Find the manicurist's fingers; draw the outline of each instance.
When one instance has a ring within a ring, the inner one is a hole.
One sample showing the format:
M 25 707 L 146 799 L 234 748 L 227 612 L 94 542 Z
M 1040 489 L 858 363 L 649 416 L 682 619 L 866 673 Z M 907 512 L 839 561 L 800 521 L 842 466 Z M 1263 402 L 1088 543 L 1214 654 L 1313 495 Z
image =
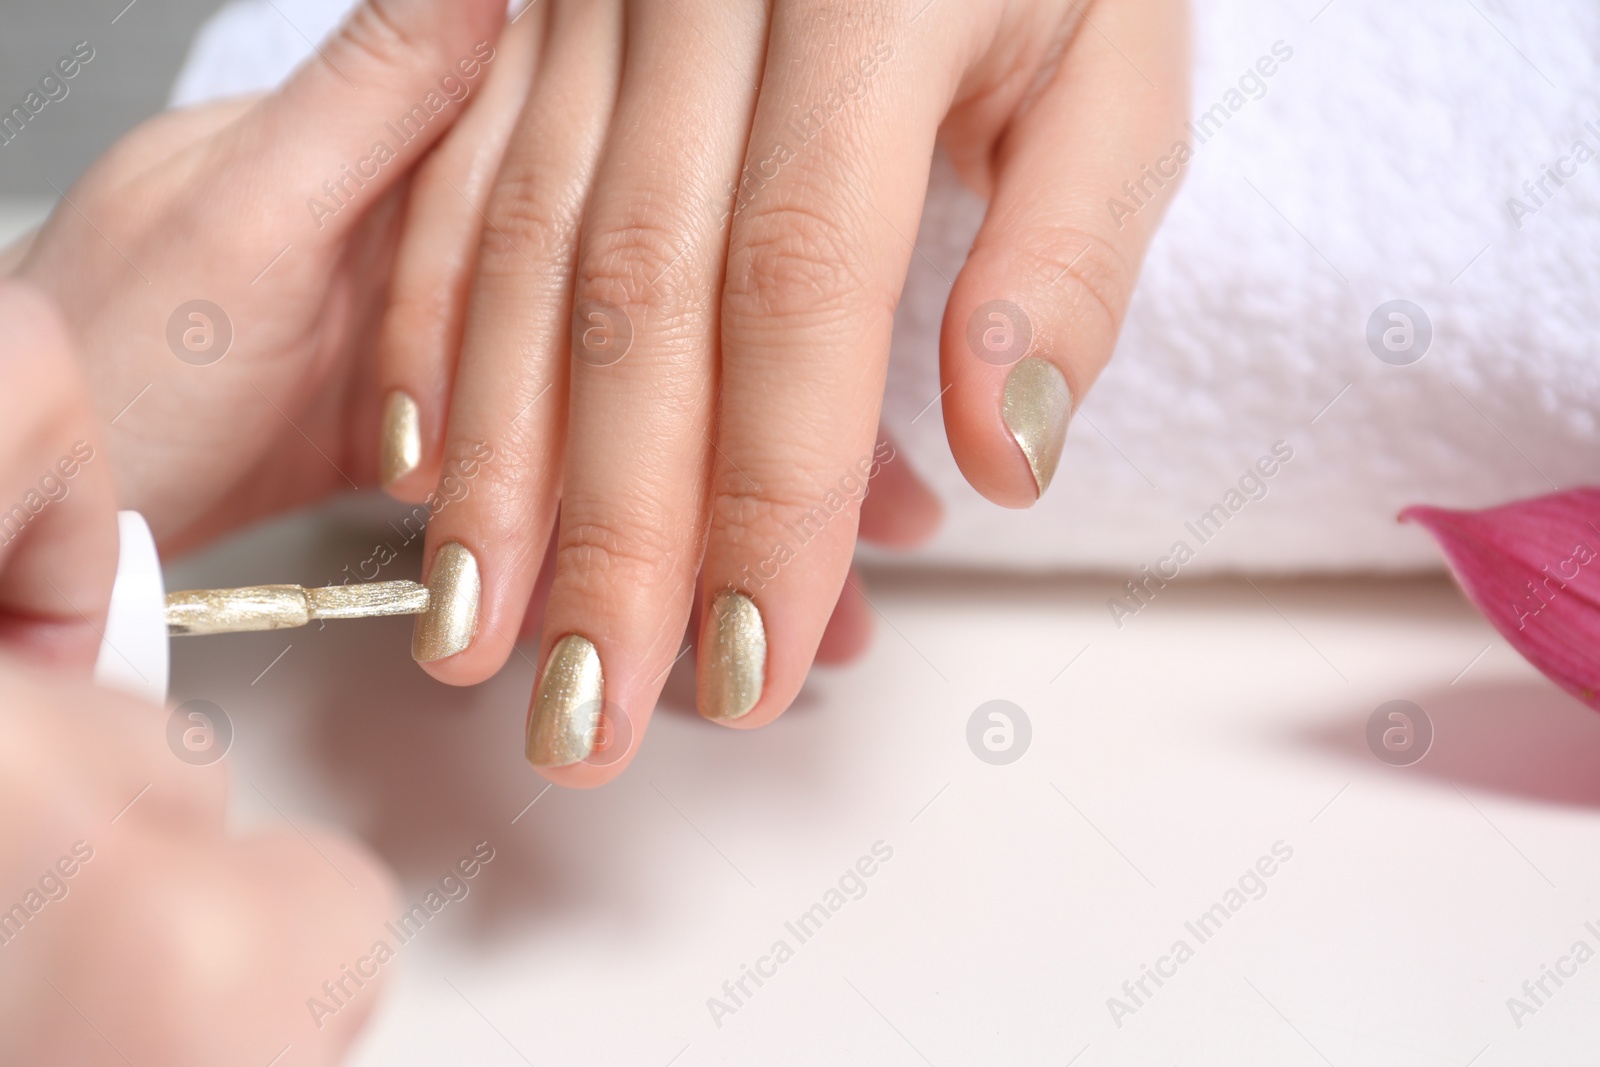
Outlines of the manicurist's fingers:
M 228 165 L 218 179 L 218 213 L 229 210 L 229 188 L 236 182 L 240 198 L 259 197 L 263 187 L 282 191 L 282 224 L 263 228 L 273 240 L 331 245 L 342 239 L 367 211 L 428 152 L 465 110 L 468 91 L 483 82 L 496 54 L 496 39 L 505 17 L 504 0 L 365 0 L 279 91 L 267 97 L 234 130 L 224 150 Z
M 433 598 L 414 628 L 412 655 L 434 677 L 453 684 L 474 684 L 494 674 L 510 655 L 546 551 L 562 481 L 571 340 L 572 277 L 582 213 L 615 100 L 621 65 L 623 10 L 619 0 L 554 5 L 544 30 L 547 46 L 489 196 L 436 490 L 418 508 L 427 527 L 424 574 Z
M 1180 0 L 1095 0 L 1070 43 L 1051 77 L 995 145 L 995 186 L 987 217 L 946 308 L 941 349 L 945 426 L 956 460 L 973 486 L 993 501 L 1009 507 L 1029 507 L 1048 487 L 1056 471 L 1071 414 L 1111 355 L 1147 243 L 1190 155 L 1180 127 L 1186 104 L 1186 7 Z
M 776 4 L 762 90 L 734 220 L 723 300 L 723 376 L 697 673 L 700 714 L 729 726 L 752 727 L 770 721 L 790 704 L 808 671 L 843 586 L 856 535 L 861 498 L 891 450 L 875 439 L 893 317 L 911 255 L 937 130 L 958 84 L 968 40 L 977 28 L 964 6 L 919 22 L 876 5 L 861 13 L 827 2 Z
M 719 305 L 733 192 L 744 156 L 766 28 L 765 6 L 712 0 L 634 4 L 628 23 L 627 59 L 617 111 L 584 221 L 574 296 L 569 433 L 554 580 L 543 625 L 544 670 L 530 706 L 526 755 L 556 783 L 592 786 L 621 773 L 632 751 L 593 752 L 599 741 L 627 735 L 636 750 L 659 692 L 680 650 L 700 562 L 716 396 Z M 663 80 L 662 71 L 681 69 L 683 76 Z
M 18 282 L 0 281 L 0 319 L 7 341 L 0 349 L 0 643 L 41 662 L 84 667 L 94 662 L 116 568 L 117 538 L 114 495 L 109 465 L 63 321 L 43 296 Z
M 114 453 L 122 454 L 134 439 L 147 451 L 167 426 L 183 423 L 196 439 L 249 442 L 271 439 L 284 431 L 285 412 L 308 409 L 330 365 L 343 356 L 341 338 L 367 335 L 352 322 L 374 270 L 388 271 L 387 253 L 358 269 L 353 256 L 383 247 L 378 240 L 347 241 L 363 221 L 376 223 L 373 236 L 387 228 L 374 213 L 459 117 L 491 68 L 505 0 L 365 0 L 278 90 L 263 97 L 217 134 L 169 156 L 162 168 L 137 176 L 120 175 L 116 188 L 87 179 L 85 215 L 58 213 L 52 225 L 95 226 L 116 249 L 119 291 L 81 298 L 130 325 L 119 357 L 98 360 L 95 383 Z M 214 475 L 228 467 L 214 464 L 182 493 L 171 485 L 142 493 L 139 478 L 124 475 L 122 483 L 165 541 L 200 517 L 199 501 L 216 501 L 224 487 Z M 157 124 L 175 134 L 205 119 L 207 110 Z M 247 399 L 212 406 L 193 402 L 202 381 L 205 391 Z M 153 212 L 115 210 L 138 198 L 154 198 Z M 57 262 L 42 272 L 68 277 L 73 266 Z M 136 144 L 121 150 L 125 159 L 153 148 Z M 352 441 L 371 433 L 364 424 L 349 430 Z M 371 452 L 351 446 L 348 454 L 365 459 Z M 351 476 L 330 462 L 341 483 Z
M 545 20 L 543 8 L 526 9 L 501 35 L 494 58 L 475 97 L 470 84 L 458 79 L 456 91 L 467 103 L 466 113 L 417 171 L 409 191 L 404 228 L 379 341 L 377 385 L 384 399 L 379 465 L 380 481 L 393 496 L 418 504 L 437 483 L 450 391 L 465 321 L 467 302 L 489 193 L 530 86 Z

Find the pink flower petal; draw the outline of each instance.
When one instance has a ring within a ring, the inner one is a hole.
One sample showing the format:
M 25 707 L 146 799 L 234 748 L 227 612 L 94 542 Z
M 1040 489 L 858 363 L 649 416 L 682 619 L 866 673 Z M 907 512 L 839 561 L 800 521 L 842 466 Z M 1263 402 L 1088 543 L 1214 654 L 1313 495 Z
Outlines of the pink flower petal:
M 1471 512 L 1414 505 L 1401 512 L 1399 520 L 1419 522 L 1436 538 L 1456 579 L 1472 603 L 1532 665 L 1587 705 L 1600 711 L 1600 488 L 1581 488 Z

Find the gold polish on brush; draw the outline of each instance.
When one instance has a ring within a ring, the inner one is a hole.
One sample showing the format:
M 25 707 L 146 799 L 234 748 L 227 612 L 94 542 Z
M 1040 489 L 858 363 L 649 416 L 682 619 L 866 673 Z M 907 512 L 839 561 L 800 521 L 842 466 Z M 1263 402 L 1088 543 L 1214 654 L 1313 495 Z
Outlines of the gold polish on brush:
M 312 621 L 420 614 L 428 610 L 430 590 L 416 582 L 400 580 L 362 584 L 340 585 L 309 589 L 296 585 L 266 585 L 237 588 L 177 591 L 167 595 L 165 614 L 169 636 L 192 636 L 272 630 L 305 626 Z

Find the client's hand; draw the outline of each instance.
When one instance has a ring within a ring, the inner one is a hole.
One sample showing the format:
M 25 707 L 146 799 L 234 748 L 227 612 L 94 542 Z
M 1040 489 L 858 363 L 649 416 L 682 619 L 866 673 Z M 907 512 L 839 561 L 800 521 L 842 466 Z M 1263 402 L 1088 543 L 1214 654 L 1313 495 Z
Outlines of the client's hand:
M 353 985 L 341 968 L 368 954 L 394 897 L 387 874 L 358 847 L 319 832 L 282 829 L 233 839 L 225 831 L 226 786 L 222 766 L 191 767 L 170 750 L 167 712 L 83 681 L 22 667 L 20 657 L 78 665 L 92 660 L 116 565 L 116 537 L 110 471 L 63 327 L 44 299 L 13 282 L 0 284 L 0 319 L 8 327 L 0 374 L 0 500 L 16 502 L 0 523 L 0 856 L 0 1062 L 21 1067 L 146 1064 L 179 1067 L 273 1062 L 292 1044 L 296 1064 L 337 1064 L 377 996 L 373 975 Z M 312 1013 L 307 999 L 330 1002 L 323 981 L 344 982 L 337 1012 Z
M 134 130 L 69 190 L 26 254 L 19 273 L 54 298 L 71 324 L 107 434 L 112 467 L 121 504 L 144 512 L 165 547 L 196 542 L 230 525 L 374 479 L 377 408 L 365 374 L 388 278 L 395 217 L 393 192 L 463 111 L 463 100 L 486 76 L 504 15 L 504 0 L 369 0 L 284 88 L 266 97 L 168 113 Z
M 894 309 L 907 273 L 936 141 L 942 143 L 967 183 L 992 198 L 987 220 L 949 299 L 942 350 L 944 418 L 960 466 L 979 491 L 1005 506 L 1028 506 L 1050 484 L 1072 409 L 1109 358 L 1144 249 L 1187 156 L 1177 149 L 1187 87 L 1182 0 L 939 0 L 842 4 L 829 0 L 558 0 L 533 6 L 514 28 L 538 69 L 496 72 L 528 87 L 521 106 L 473 118 L 481 133 L 448 137 L 414 186 L 378 380 L 387 397 L 385 478 L 395 495 L 414 500 L 434 486 L 443 459 L 480 440 L 513 460 L 429 528 L 427 558 L 438 607 L 413 650 L 441 680 L 474 683 L 503 664 L 553 535 L 556 569 L 543 626 L 543 674 L 530 713 L 528 757 L 566 785 L 596 784 L 626 765 L 616 752 L 586 767 L 602 704 L 604 735 L 638 737 L 659 694 L 695 601 L 702 606 L 698 680 L 701 714 L 732 727 L 769 723 L 797 694 L 847 576 L 865 470 L 882 465 L 876 434 Z M 915 494 L 898 534 L 922 533 L 936 510 Z M 496 177 L 486 158 L 508 143 Z

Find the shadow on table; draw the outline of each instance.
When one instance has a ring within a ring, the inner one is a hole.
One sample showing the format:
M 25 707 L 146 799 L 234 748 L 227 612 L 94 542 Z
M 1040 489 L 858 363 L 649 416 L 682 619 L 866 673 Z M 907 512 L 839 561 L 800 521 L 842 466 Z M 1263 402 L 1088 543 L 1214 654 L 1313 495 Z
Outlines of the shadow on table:
M 217 697 L 235 719 L 238 741 L 236 789 L 247 789 L 259 770 L 271 775 L 258 783 L 297 819 L 320 823 L 359 837 L 398 874 L 403 908 L 410 908 L 479 842 L 488 841 L 496 853 L 463 902 L 448 908 L 449 935 L 489 944 L 516 928 L 559 928 L 591 920 L 626 933 L 671 921 L 674 904 L 637 871 L 684 861 L 684 838 L 697 833 L 677 807 L 685 778 L 714 774 L 729 796 L 774 792 L 770 761 L 781 758 L 787 770 L 778 800 L 807 794 L 827 772 L 820 740 L 773 731 L 764 739 L 702 723 L 694 709 L 693 656 L 685 656 L 669 675 L 654 716 L 693 720 L 691 730 L 655 731 L 629 770 L 604 788 L 582 791 L 551 787 L 523 759 L 522 738 L 535 676 L 536 640 L 525 640 L 510 651 L 506 668 L 480 686 L 452 688 L 428 677 L 409 656 L 412 619 L 397 618 L 307 627 L 292 634 L 293 654 L 283 657 L 289 637 L 269 633 L 236 635 L 180 647 L 176 655 L 177 698 Z M 352 519 L 300 517 L 251 531 L 185 562 L 174 574 L 175 589 L 292 580 L 314 583 L 337 581 L 345 564 L 366 559 L 383 533 L 365 515 L 393 505 L 359 500 Z M 383 577 L 406 577 L 420 572 L 420 544 L 407 545 Z M 816 705 L 814 694 L 803 691 L 790 714 L 804 714 Z M 274 752 L 274 763 L 251 764 L 247 749 Z
M 519 646 L 500 675 L 471 689 L 445 686 L 425 676 L 406 654 L 408 623 L 377 648 L 342 650 L 364 666 L 355 673 L 324 672 L 324 688 L 307 717 L 311 732 L 303 741 L 304 753 L 347 799 L 346 823 L 400 875 L 404 907 L 416 901 L 458 860 L 486 840 L 496 856 L 473 884 L 457 930 L 471 940 L 490 941 L 508 927 L 568 922 L 603 908 L 623 924 L 652 911 L 648 887 L 628 877 L 621 859 L 631 842 L 617 841 L 618 834 L 659 832 L 655 799 L 639 776 L 629 774 L 604 789 L 579 791 L 549 786 L 523 759 L 521 742 L 533 678 L 534 645 Z
M 320 780 L 335 783 L 341 796 L 339 822 L 377 852 L 402 880 L 402 907 L 411 906 L 480 840 L 490 842 L 496 855 L 462 906 L 451 905 L 449 937 L 490 948 L 508 936 L 560 936 L 578 927 L 601 928 L 619 936 L 633 936 L 671 924 L 685 903 L 639 872 L 704 862 L 742 894 L 745 886 L 697 836 L 706 814 L 686 799 L 686 781 L 712 775 L 725 795 L 798 810 L 828 772 L 824 738 L 815 732 L 785 731 L 752 745 L 749 735 L 703 723 L 695 712 L 692 665 L 686 656 L 669 679 L 648 740 L 626 772 L 602 788 L 581 791 L 551 786 L 524 761 L 522 739 L 533 679 L 533 646 L 520 646 L 506 669 L 479 687 L 446 687 L 424 676 L 407 655 L 407 624 L 385 638 L 381 623 L 362 628 L 377 647 L 356 649 L 349 630 L 327 654 L 365 662 L 358 672 L 319 671 L 320 687 L 305 715 L 307 731 L 296 747 Z M 666 716 L 693 720 L 671 731 L 660 728 Z M 777 780 L 771 768 L 780 760 L 789 773 Z
M 522 760 L 522 740 L 537 651 L 531 640 L 510 651 L 507 668 L 482 685 L 460 689 L 434 682 L 411 660 L 409 619 L 382 619 L 296 631 L 292 656 L 277 663 L 287 639 L 274 634 L 216 639 L 248 645 L 248 656 L 227 644 L 185 647 L 181 671 L 194 694 L 227 693 L 243 745 L 274 751 L 272 796 L 303 792 L 295 814 L 335 825 L 362 838 L 400 875 L 403 908 L 415 902 L 481 840 L 495 847 L 494 862 L 446 917 L 455 934 L 488 945 L 517 928 L 550 932 L 590 923 L 624 936 L 681 920 L 686 901 L 666 896 L 704 889 L 666 886 L 639 874 L 713 856 L 697 838 L 702 810 L 680 802 L 689 780 L 714 780 L 717 795 L 800 817 L 827 783 L 835 756 L 824 733 L 773 727 L 753 734 L 703 725 L 693 711 L 692 657 L 685 657 L 669 677 L 657 716 L 686 716 L 685 729 L 655 730 L 629 771 L 601 790 L 553 789 Z M 1600 720 L 1547 685 L 1474 688 L 1468 684 L 1416 697 L 1438 724 L 1438 746 L 1421 764 L 1391 773 L 1423 775 L 1569 804 L 1600 804 Z M 184 565 L 181 581 L 195 587 L 266 581 L 336 581 L 345 565 L 368 558 L 382 533 L 362 513 L 349 520 L 301 520 L 255 531 Z M 948 603 L 1007 596 L 1030 611 L 1052 612 L 1067 600 L 1096 602 L 1112 579 L 895 572 L 869 574 L 868 585 Z M 1364 745 L 1365 709 L 1352 709 L 1325 730 L 1296 739 L 1386 772 Z M 1356 619 L 1369 612 L 1374 583 L 1330 582 L 1310 587 L 1324 608 Z M 1404 598 L 1397 605 L 1425 620 L 1462 612 L 1457 594 L 1434 578 L 1435 595 Z M 1198 583 L 1183 602 L 1200 613 L 1235 603 L 1223 583 Z M 411 544 L 384 574 L 396 578 L 420 573 L 419 545 Z M 816 695 L 804 690 L 790 717 L 816 710 Z M 270 685 L 258 687 L 257 664 L 271 664 Z
M 1546 803 L 1593 808 L 1600 807 L 1600 716 L 1547 681 L 1532 679 L 1514 682 L 1461 683 L 1405 696 L 1424 710 L 1433 724 L 1433 745 L 1419 762 L 1406 767 L 1385 767 L 1368 746 L 1366 730 L 1373 708 L 1352 709 L 1338 719 L 1297 735 L 1301 742 L 1380 771 L 1432 779 L 1442 787 L 1448 783 Z

